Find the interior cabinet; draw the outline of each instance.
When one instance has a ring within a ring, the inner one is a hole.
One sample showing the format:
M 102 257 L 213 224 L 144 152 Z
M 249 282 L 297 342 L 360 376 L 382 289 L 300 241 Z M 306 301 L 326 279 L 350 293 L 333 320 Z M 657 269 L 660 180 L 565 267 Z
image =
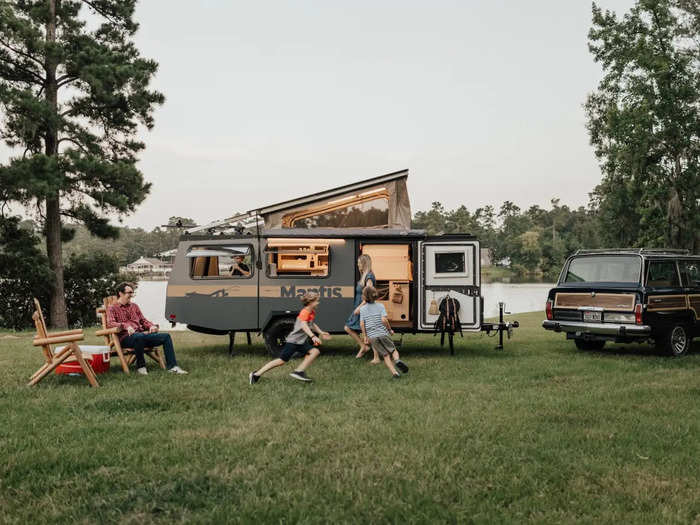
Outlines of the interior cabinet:
M 329 265 L 329 245 L 322 243 L 295 243 L 284 240 L 277 240 L 268 242 L 268 261 L 271 275 L 293 274 L 302 275 L 323 276 L 328 275 Z
M 372 260 L 372 270 L 378 280 L 397 280 L 412 281 L 412 264 L 410 258 L 410 246 L 406 244 L 366 244 L 362 246 L 362 253 L 370 256 Z

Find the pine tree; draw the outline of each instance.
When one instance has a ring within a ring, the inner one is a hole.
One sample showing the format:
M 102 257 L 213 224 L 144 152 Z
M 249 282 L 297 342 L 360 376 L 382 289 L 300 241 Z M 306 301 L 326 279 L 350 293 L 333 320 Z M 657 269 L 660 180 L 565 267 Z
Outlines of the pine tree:
M 0 138 L 18 153 L 0 168 L 0 198 L 36 207 L 42 223 L 50 265 L 55 281 L 49 307 L 52 326 L 63 327 L 67 324 L 64 294 L 62 244 L 70 234 L 62 225 L 65 220 L 84 224 L 92 234 L 105 238 L 116 237 L 117 229 L 104 217 L 108 214 L 127 214 L 145 199 L 150 187 L 136 166 L 137 155 L 145 146 L 136 137 L 141 125 L 152 129 L 154 107 L 164 101 L 163 95 L 148 88 L 158 63 L 141 57 L 132 40 L 139 25 L 133 19 L 136 0 L 0 0 Z

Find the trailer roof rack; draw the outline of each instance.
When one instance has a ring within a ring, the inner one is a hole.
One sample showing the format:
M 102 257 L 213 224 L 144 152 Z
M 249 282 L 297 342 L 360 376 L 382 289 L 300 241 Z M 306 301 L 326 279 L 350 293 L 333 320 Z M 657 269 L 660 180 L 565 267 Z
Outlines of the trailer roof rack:
M 660 255 L 689 255 L 690 251 L 686 249 L 658 248 L 609 248 L 605 249 L 580 249 L 576 251 L 574 255 L 594 254 L 613 253 L 651 254 Z

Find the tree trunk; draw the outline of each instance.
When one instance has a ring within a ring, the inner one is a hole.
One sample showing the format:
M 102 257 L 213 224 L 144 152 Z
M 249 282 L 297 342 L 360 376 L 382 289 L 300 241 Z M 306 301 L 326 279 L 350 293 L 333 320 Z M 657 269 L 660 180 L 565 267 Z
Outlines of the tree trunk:
M 51 294 L 50 305 L 50 325 L 55 328 L 66 328 L 68 324 L 65 299 L 61 236 L 60 195 L 58 188 L 54 194 L 46 199 L 46 215 L 45 224 L 46 242 L 49 265 L 54 274 L 55 279 Z M 57 66 L 49 49 L 46 60 L 46 99 L 55 113 L 58 112 L 56 71 Z M 45 141 L 45 152 L 47 156 L 58 156 L 58 142 L 56 125 L 51 121 L 47 126 Z M 49 0 L 49 15 L 47 23 L 46 39 L 49 46 L 56 41 L 56 0 Z
M 49 264 L 55 279 L 51 294 L 51 298 L 49 307 L 50 313 L 50 322 L 52 327 L 57 328 L 66 328 L 68 324 L 65 300 L 64 281 L 64 273 L 62 257 L 61 230 L 61 219 L 59 211 L 58 191 L 55 197 L 46 200 L 46 241 Z

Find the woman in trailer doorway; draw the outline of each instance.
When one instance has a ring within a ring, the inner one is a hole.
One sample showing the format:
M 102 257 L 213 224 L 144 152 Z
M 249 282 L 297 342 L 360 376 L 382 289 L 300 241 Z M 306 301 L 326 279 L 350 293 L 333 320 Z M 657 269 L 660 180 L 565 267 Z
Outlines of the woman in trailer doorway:
M 357 259 L 357 264 L 360 274 L 360 278 L 356 285 L 354 300 L 354 310 L 346 321 L 345 326 L 345 331 L 359 344 L 359 350 L 356 356 L 358 359 L 364 356 L 369 349 L 371 347 L 365 343 L 360 336 L 361 329 L 360 322 L 360 308 L 365 304 L 363 300 L 362 293 L 365 286 L 370 285 L 376 288 L 376 278 L 371 269 L 372 262 L 369 255 L 363 254 Z M 380 363 L 379 358 L 375 351 L 372 363 Z

